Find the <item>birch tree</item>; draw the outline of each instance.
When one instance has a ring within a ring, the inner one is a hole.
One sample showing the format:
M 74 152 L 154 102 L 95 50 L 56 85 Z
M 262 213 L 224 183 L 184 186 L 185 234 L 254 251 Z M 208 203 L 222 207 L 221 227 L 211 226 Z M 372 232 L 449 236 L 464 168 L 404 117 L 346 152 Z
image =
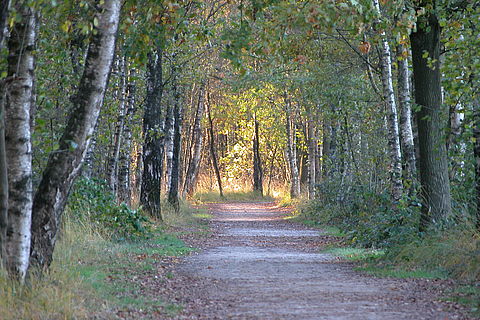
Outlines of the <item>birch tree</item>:
M 33 264 L 40 269 L 46 269 L 51 263 L 61 218 L 71 186 L 79 173 L 93 133 L 103 101 L 114 55 L 116 35 L 120 18 L 121 0 L 103 0 L 96 2 L 96 9 L 94 29 L 91 36 L 83 73 L 76 94 L 72 100 L 73 104 L 73 110 L 60 140 L 58 149 L 51 154 L 34 198 L 32 220 L 32 238 L 31 259 Z
M 411 96 L 409 79 L 408 58 L 409 56 L 408 51 L 403 44 L 398 44 L 396 50 L 397 55 L 398 77 L 398 97 L 400 109 L 400 121 L 401 143 L 405 167 L 406 177 L 411 183 L 416 175 L 416 162 L 414 140 L 412 126 L 412 120 L 411 101 L 410 96 Z
M 206 84 L 204 80 L 200 86 L 197 106 L 194 119 L 193 129 L 192 133 L 193 153 L 189 162 L 185 180 L 183 192 L 183 196 L 187 195 L 191 196 L 194 191 L 199 169 L 202 154 L 201 154 L 203 143 L 203 139 L 202 120 L 204 112 L 205 106 L 205 88 Z
M 161 207 L 160 198 L 164 151 L 163 147 L 165 132 L 165 117 L 162 111 L 163 81 L 162 49 L 158 47 L 155 52 L 150 54 L 147 69 L 147 90 L 144 115 L 143 118 L 143 131 L 144 139 L 142 160 L 143 166 L 140 201 L 144 209 L 152 216 L 161 219 Z
M 392 195 L 395 200 L 399 200 L 402 194 L 403 188 L 402 177 L 401 154 L 399 133 L 398 120 L 393 82 L 390 45 L 387 40 L 385 30 L 380 33 L 381 40 L 380 55 L 381 53 L 380 65 L 382 77 L 383 93 L 383 101 L 387 109 L 388 137 L 388 142 L 391 160 L 391 165 Z M 381 15 L 380 6 L 378 0 L 373 0 L 375 8 L 379 16 Z
M 29 263 L 32 205 L 33 198 L 32 191 L 32 161 L 31 138 L 31 114 L 34 90 L 34 75 L 35 59 L 34 54 L 37 24 L 36 13 L 24 2 L 20 1 L 15 4 L 15 8 L 21 19 L 13 25 L 8 43 L 9 52 L 5 102 L 6 119 L 5 126 L 5 135 L 8 175 L 8 218 L 6 238 L 6 257 L 7 269 L 11 277 L 23 281 L 26 275 Z
M 421 230 L 425 230 L 431 225 L 435 225 L 444 219 L 450 216 L 452 211 L 450 185 L 448 173 L 448 161 L 444 133 L 445 123 L 442 119 L 442 103 L 440 57 L 440 42 L 441 28 L 437 17 L 434 12 L 427 10 L 425 14 L 418 18 L 415 31 L 410 34 L 415 91 L 415 102 L 420 107 L 416 113 L 418 124 L 418 135 L 420 155 L 419 164 L 420 168 L 421 197 L 423 201 L 421 221 Z
M 6 237 L 8 218 L 8 186 L 6 153 L 5 140 L 5 120 L 4 93 L 5 95 L 4 86 L 4 81 L 0 79 L 0 269 L 6 265 Z M 8 12 L 10 4 L 10 0 L 0 0 L 0 52 L 3 48 L 4 31 L 8 17 Z

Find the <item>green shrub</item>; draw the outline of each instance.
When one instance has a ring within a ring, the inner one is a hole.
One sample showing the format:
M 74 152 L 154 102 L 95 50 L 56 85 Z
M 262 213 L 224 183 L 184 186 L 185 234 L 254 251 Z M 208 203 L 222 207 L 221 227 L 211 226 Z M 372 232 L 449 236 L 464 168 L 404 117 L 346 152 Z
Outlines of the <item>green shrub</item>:
M 346 238 L 356 245 L 364 247 L 389 247 L 396 244 L 408 242 L 418 237 L 418 227 L 420 211 L 419 203 L 415 198 L 409 199 L 403 199 L 397 203 L 393 203 L 388 191 L 377 192 L 361 186 L 347 186 L 332 182 L 326 182 L 318 186 L 318 198 L 302 208 L 302 213 L 322 224 L 339 227 L 346 234 Z
M 150 231 L 150 220 L 139 210 L 134 210 L 130 208 L 124 203 L 118 204 L 113 193 L 111 192 L 106 184 L 100 180 L 83 178 L 78 179 L 73 188 L 68 203 L 68 211 L 72 219 L 95 225 L 102 234 L 117 239 L 126 239 L 134 237 L 144 237 L 149 235 Z

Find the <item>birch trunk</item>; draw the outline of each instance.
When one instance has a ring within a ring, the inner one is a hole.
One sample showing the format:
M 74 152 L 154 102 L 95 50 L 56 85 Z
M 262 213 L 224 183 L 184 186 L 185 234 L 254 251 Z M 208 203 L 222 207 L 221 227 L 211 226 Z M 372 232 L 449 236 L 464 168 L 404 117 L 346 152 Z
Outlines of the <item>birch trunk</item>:
M 177 86 L 176 71 L 175 69 L 171 71 L 173 72 L 172 84 L 174 103 L 173 114 L 174 118 L 172 152 L 171 170 L 169 182 L 170 184 L 168 194 L 168 202 L 174 207 L 175 211 L 179 212 L 179 189 L 180 171 L 181 153 L 181 149 L 182 113 L 183 111 L 180 92 Z
M 389 44 L 384 31 L 380 33 L 381 39 L 381 54 L 380 65 L 382 77 L 383 93 L 383 101 L 386 107 L 388 113 L 387 118 L 388 126 L 388 141 L 390 157 L 390 170 L 392 185 L 392 196 L 394 200 L 399 200 L 403 191 L 402 175 L 401 154 L 398 121 L 398 120 L 393 83 L 391 59 L 391 52 Z M 381 14 L 380 8 L 378 0 L 373 0 L 376 9 L 379 15 Z
M 253 191 L 259 193 L 263 197 L 263 174 L 260 154 L 259 137 L 259 123 L 255 118 L 254 123 L 254 128 L 253 151 Z
M 173 145 L 175 120 L 174 115 L 174 108 L 169 105 L 168 114 L 167 114 L 165 130 L 165 163 L 166 167 L 165 178 L 166 192 L 168 193 L 170 189 L 170 185 L 172 169 L 173 153 Z
M 8 16 L 9 14 L 10 0 L 0 0 L 0 51 L 3 47 L 3 40 L 5 33 L 5 28 L 7 24 Z
M 287 156 L 290 169 L 290 176 L 291 180 L 290 193 L 291 198 L 295 198 L 299 197 L 300 193 L 300 181 L 299 170 L 297 162 L 296 141 L 295 133 L 296 129 L 291 118 L 291 103 L 287 96 L 285 97 L 286 109 L 286 124 L 287 146 Z
M 308 166 L 309 170 L 308 181 L 308 195 L 309 199 L 315 199 L 315 187 L 317 179 L 316 176 L 316 167 L 317 141 L 314 124 L 312 119 L 307 121 L 308 141 Z
M 430 12 L 428 15 L 420 17 L 417 23 L 417 30 L 410 35 L 412 51 L 413 70 L 415 90 L 415 103 L 421 107 L 416 115 L 418 128 L 419 151 L 420 155 L 419 162 L 421 190 L 421 198 L 423 202 L 420 230 L 424 231 L 431 225 L 435 226 L 443 220 L 450 217 L 452 211 L 450 185 L 448 173 L 448 160 L 444 134 L 445 124 L 442 118 L 442 104 L 440 62 L 440 39 L 441 29 L 437 17 Z M 428 58 L 423 57 L 426 51 L 428 54 Z M 429 58 L 434 62 L 431 67 Z
M 163 114 L 161 105 L 163 92 L 163 82 L 162 74 L 163 70 L 162 61 L 162 52 L 160 49 L 149 56 L 149 61 L 147 67 L 147 91 L 144 115 L 143 118 L 143 130 L 144 140 L 142 157 L 143 167 L 141 182 L 140 202 L 144 209 L 152 216 L 161 219 L 161 190 L 162 172 L 163 170 L 165 117 Z
M 136 87 L 136 83 L 134 79 L 135 75 L 135 69 L 132 68 L 129 73 L 126 95 L 126 111 L 124 135 L 125 140 L 119 161 L 118 188 L 118 197 L 120 201 L 129 205 L 131 201 L 130 181 L 131 183 L 130 175 L 130 171 L 132 160 L 131 161 L 132 137 L 132 132 L 131 127 L 136 108 L 135 104 L 136 102 L 135 97 Z
M 79 173 L 95 127 L 103 101 L 115 49 L 115 42 L 120 16 L 121 0 L 105 0 L 98 3 L 96 17 L 99 21 L 92 34 L 89 46 L 83 75 L 80 81 L 77 93 L 72 100 L 74 108 L 72 112 L 60 141 L 58 150 L 50 155 L 47 165 L 34 198 L 32 228 L 32 245 L 31 256 L 32 262 L 37 268 L 46 269 L 51 263 L 61 217 L 72 185 Z
M 410 94 L 411 96 L 409 79 L 408 60 L 408 50 L 401 44 L 397 46 L 398 83 L 398 88 L 399 106 L 401 111 L 400 114 L 401 146 L 402 147 L 405 167 L 406 177 L 411 183 L 416 176 L 416 162 L 414 141 L 412 125 L 411 107 Z
M 119 113 L 116 125 L 113 149 L 109 163 L 107 174 L 107 180 L 110 188 L 113 193 L 117 196 L 118 187 L 117 182 L 118 178 L 119 162 L 120 152 L 122 144 L 123 135 L 125 124 L 126 105 L 125 101 L 126 89 L 126 76 L 125 72 L 126 66 L 126 58 L 122 57 L 119 63 L 120 75 L 120 85 L 118 90 L 119 104 L 118 109 Z
M 22 19 L 12 27 L 8 45 L 9 51 L 5 103 L 6 118 L 5 127 L 5 143 L 7 158 L 8 184 L 8 216 L 6 250 L 6 266 L 10 277 L 23 282 L 29 265 L 32 207 L 33 198 L 32 183 L 31 114 L 34 90 L 34 74 L 35 60 L 34 53 L 36 37 L 36 19 L 34 11 L 23 2 L 18 2 L 16 8 Z
M 191 157 L 191 161 L 189 162 L 184 185 L 183 196 L 187 195 L 191 196 L 194 192 L 198 174 L 200 161 L 201 161 L 203 141 L 202 126 L 201 124 L 204 112 L 205 106 L 204 100 L 205 98 L 205 82 L 202 82 L 200 87 L 199 94 L 197 109 L 195 115 L 192 137 L 193 149 L 193 153 Z

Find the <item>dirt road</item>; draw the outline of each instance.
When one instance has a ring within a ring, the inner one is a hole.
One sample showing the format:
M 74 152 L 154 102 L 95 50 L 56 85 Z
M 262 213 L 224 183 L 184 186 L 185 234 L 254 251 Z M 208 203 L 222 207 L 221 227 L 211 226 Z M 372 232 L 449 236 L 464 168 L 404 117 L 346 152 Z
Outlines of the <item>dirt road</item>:
M 182 290 L 182 303 L 187 307 L 178 318 L 185 319 L 459 319 L 465 318 L 454 308 L 438 301 L 438 289 L 440 284 L 430 280 L 378 279 L 352 270 L 352 265 L 320 251 L 323 245 L 329 241 L 329 237 L 316 230 L 312 230 L 284 219 L 285 214 L 272 203 L 231 203 L 212 205 L 211 210 L 214 217 L 210 225 L 214 231 L 207 249 L 187 258 L 177 266 L 177 277 L 188 280 L 191 288 Z

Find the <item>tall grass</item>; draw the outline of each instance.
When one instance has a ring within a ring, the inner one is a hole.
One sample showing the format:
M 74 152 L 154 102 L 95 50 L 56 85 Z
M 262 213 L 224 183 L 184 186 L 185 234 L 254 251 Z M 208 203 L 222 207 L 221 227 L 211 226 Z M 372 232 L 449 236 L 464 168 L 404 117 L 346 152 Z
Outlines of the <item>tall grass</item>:
M 48 272 L 39 277 L 32 273 L 29 277 L 25 286 L 21 286 L 17 283 L 8 279 L 5 274 L 0 274 L 0 319 L 5 320 L 41 320 L 46 319 L 50 320 L 63 319 L 87 319 L 89 314 L 86 302 L 87 297 L 94 293 L 85 285 L 75 265 L 79 264 L 89 254 L 94 254 L 96 248 L 106 241 L 96 232 L 87 226 L 66 221 L 56 248 L 53 262 Z

